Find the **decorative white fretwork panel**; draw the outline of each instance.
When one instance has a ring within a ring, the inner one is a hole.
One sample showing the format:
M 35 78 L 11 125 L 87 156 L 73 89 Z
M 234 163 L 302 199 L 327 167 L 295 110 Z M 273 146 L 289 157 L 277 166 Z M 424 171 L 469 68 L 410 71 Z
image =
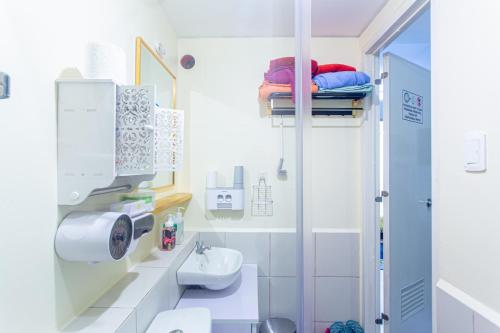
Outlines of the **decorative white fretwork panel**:
M 184 141 L 184 111 L 181 110 L 157 108 L 155 114 L 155 144 L 156 148 L 155 161 L 155 171 L 179 171 L 183 167 Z
M 132 175 L 148 173 L 152 175 L 155 171 L 154 165 L 155 161 L 154 118 L 154 91 L 153 87 L 145 86 L 118 86 L 116 132 L 116 166 L 118 175 Z

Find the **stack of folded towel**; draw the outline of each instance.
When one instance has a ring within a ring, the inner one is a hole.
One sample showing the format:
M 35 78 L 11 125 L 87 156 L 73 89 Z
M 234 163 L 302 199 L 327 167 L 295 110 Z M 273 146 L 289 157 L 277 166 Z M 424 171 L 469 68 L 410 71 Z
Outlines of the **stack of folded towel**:
M 267 101 L 270 94 L 277 92 L 285 92 L 292 93 L 293 100 L 295 93 L 295 57 L 285 57 L 272 60 L 270 62 L 268 71 L 264 75 L 264 81 L 259 90 L 259 98 L 263 101 Z M 311 77 L 315 76 L 318 70 L 318 64 L 315 60 L 311 60 Z M 312 81 L 311 86 L 311 92 L 318 92 L 318 88 Z
M 364 333 L 363 329 L 357 321 L 350 320 L 345 323 L 338 321 L 334 323 L 328 328 L 326 329 L 325 333 Z
M 355 67 L 342 64 L 330 64 L 318 65 L 317 61 L 311 60 L 311 93 L 322 92 L 361 92 L 359 91 L 367 92 L 371 91 L 370 77 L 366 74 L 362 72 L 358 72 Z M 259 90 L 259 100 L 266 102 L 272 93 L 292 93 L 292 98 L 294 101 L 295 75 L 295 57 L 285 57 L 271 60 L 268 71 L 264 75 L 264 81 Z

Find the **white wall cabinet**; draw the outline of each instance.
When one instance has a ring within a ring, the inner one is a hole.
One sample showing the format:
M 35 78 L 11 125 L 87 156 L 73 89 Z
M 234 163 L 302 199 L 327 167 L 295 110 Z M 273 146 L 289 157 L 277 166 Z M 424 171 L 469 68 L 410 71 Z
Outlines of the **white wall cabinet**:
M 75 80 L 57 80 L 58 132 L 58 204 L 63 205 L 76 205 L 82 203 L 89 195 L 118 190 L 131 190 L 141 182 L 151 180 L 155 176 L 154 163 L 154 87 L 118 87 L 112 80 L 96 80 L 79 79 Z

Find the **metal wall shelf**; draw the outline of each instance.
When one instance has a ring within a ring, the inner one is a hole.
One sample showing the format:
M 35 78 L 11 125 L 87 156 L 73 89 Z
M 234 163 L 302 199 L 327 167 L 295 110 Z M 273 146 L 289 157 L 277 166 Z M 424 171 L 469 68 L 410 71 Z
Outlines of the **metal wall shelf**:
M 359 112 L 364 110 L 364 104 L 363 99 L 370 93 L 362 92 L 319 92 L 317 93 L 312 93 L 313 106 L 312 111 L 312 116 L 345 116 L 356 117 Z M 269 96 L 269 111 L 271 116 L 291 116 L 295 115 L 295 108 L 291 100 L 293 94 L 289 93 L 274 93 Z

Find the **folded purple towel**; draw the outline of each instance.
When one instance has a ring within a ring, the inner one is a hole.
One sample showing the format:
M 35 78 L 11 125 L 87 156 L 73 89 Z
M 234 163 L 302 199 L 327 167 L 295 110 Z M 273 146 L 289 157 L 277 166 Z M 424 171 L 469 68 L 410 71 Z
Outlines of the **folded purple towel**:
M 362 85 L 370 83 L 370 77 L 363 72 L 344 71 L 342 72 L 333 72 L 316 75 L 313 79 L 320 89 L 332 89 L 345 87 L 349 86 L 353 86 Z
M 264 74 L 264 76 L 265 80 L 275 84 L 290 84 L 294 83 L 294 77 L 295 73 L 293 68 L 279 68 L 281 69 L 271 70 Z

